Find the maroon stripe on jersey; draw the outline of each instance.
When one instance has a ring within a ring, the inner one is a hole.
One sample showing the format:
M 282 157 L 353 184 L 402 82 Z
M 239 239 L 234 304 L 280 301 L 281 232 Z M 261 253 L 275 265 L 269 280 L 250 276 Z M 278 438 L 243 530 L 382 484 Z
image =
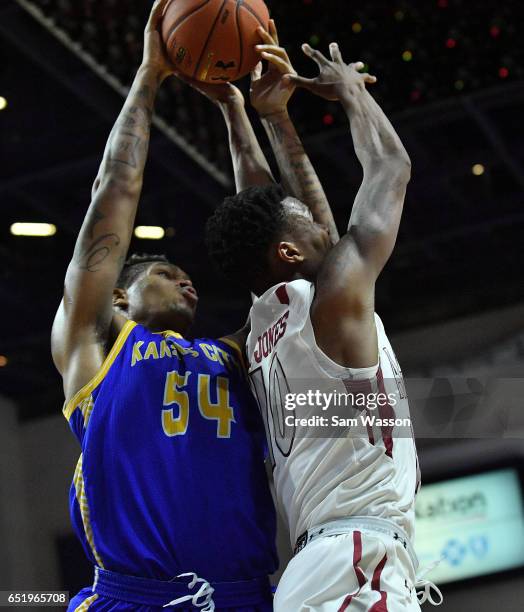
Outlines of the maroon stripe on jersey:
M 352 594 L 347 596 L 344 601 L 340 608 L 339 608 L 337 612 L 345 612 L 350 604 L 354 596 L 358 595 L 359 592 L 360 592 L 360 588 L 359 590 L 356 594 Z
M 373 574 L 371 585 L 372 589 L 379 592 L 381 596 L 380 600 L 373 605 L 368 612 L 388 612 L 387 605 L 387 593 L 380 590 L 380 577 L 387 560 L 387 553 L 377 566 Z
M 367 427 L 368 437 L 370 444 L 375 445 L 375 441 L 372 427 L 368 422 L 366 426 Z M 366 416 L 370 418 L 371 414 L 370 411 L 366 408 Z
M 353 531 L 353 542 L 354 546 L 353 557 L 353 567 L 360 587 L 362 587 L 367 581 L 363 571 L 358 565 L 362 558 L 362 534 L 358 531 Z
M 353 568 L 357 577 L 359 588 L 356 592 L 348 595 L 344 600 L 337 612 L 345 612 L 349 606 L 353 598 L 357 596 L 367 580 L 362 570 L 358 565 L 362 558 L 362 541 L 361 532 L 357 531 L 353 531 Z
M 364 394 L 366 395 L 372 393 L 372 387 L 370 379 L 359 379 L 355 380 L 351 379 L 345 379 L 342 381 L 348 393 L 355 395 L 360 394 Z
M 393 456 L 393 436 L 392 438 L 393 427 L 389 426 L 381 427 L 383 440 L 386 450 L 386 455 L 392 458 Z M 389 401 L 384 405 L 380 401 L 379 412 L 380 419 L 395 419 L 395 413 Z M 382 369 L 380 366 L 377 375 L 377 382 L 380 393 L 387 397 Z
M 381 599 L 377 602 L 370 608 L 369 612 L 388 612 L 387 603 L 387 593 L 383 591 L 381 591 Z
M 366 396 L 372 393 L 372 386 L 371 381 L 367 379 L 357 380 L 345 379 L 343 382 L 348 393 L 354 395 L 364 395 Z M 375 441 L 372 426 L 368 423 L 366 423 L 368 437 L 370 444 L 375 445 Z M 369 417 L 371 412 L 366 408 L 362 413 Z
M 373 574 L 371 585 L 372 589 L 375 590 L 380 591 L 380 577 L 387 560 L 387 553 L 377 566 Z
M 284 304 L 289 305 L 290 303 L 289 297 L 287 291 L 286 286 L 285 284 L 278 287 L 278 288 L 275 292 L 275 293 L 281 304 Z

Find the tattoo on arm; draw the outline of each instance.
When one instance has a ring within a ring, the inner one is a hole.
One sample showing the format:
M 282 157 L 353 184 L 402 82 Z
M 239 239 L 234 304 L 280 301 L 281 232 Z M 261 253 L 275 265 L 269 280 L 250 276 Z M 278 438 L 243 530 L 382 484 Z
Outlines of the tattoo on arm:
M 120 239 L 118 235 L 114 233 L 108 233 L 98 237 L 86 246 L 79 255 L 78 262 L 80 269 L 89 272 L 96 272 L 100 270 L 102 264 L 110 254 L 112 250 L 120 244 Z
M 328 226 L 333 243 L 337 242 L 339 238 L 331 209 L 319 179 L 288 116 L 283 116 L 270 121 L 266 120 L 264 124 L 274 150 L 281 173 L 282 180 L 287 191 L 305 203 L 310 209 L 316 221 Z
M 275 182 L 269 165 L 263 153 L 250 121 L 243 105 L 233 104 L 221 107 L 228 129 L 230 150 L 233 166 L 237 191 L 241 191 L 253 185 L 263 185 L 270 184 Z
M 138 97 L 145 102 L 143 109 L 145 111 L 149 124 L 152 120 L 153 114 L 153 107 L 151 99 L 152 99 L 152 93 L 151 88 L 147 85 L 142 86 L 137 93 L 137 97 Z
M 142 173 L 146 160 L 150 130 L 153 116 L 154 91 L 149 85 L 145 84 L 138 87 L 135 92 L 131 92 L 111 135 L 106 159 L 109 169 L 121 164 Z
M 137 150 L 141 143 L 140 137 L 130 132 L 117 131 L 113 136 L 111 146 L 109 150 L 109 162 L 115 162 L 124 164 L 129 166 L 136 169 L 138 164 L 136 154 Z
M 109 137 L 100 169 L 93 191 L 93 200 L 87 215 L 86 221 L 78 239 L 73 260 L 80 270 L 91 273 L 99 272 L 108 263 L 116 266 L 119 272 L 123 265 L 131 233 L 140 194 L 141 181 L 147 157 L 154 101 L 159 82 L 156 74 L 140 70 L 137 75 L 121 112 Z M 114 194 L 124 203 L 115 208 Z M 119 192 L 126 195 L 122 200 L 119 196 Z
M 119 236 L 115 233 L 105 233 L 98 235 L 95 231 L 95 226 L 106 218 L 106 215 L 100 210 L 100 206 L 95 205 L 91 209 L 88 215 L 87 222 L 83 233 L 84 237 L 79 244 L 74 258 L 80 269 L 89 272 L 97 272 L 115 247 L 119 246 L 121 241 Z

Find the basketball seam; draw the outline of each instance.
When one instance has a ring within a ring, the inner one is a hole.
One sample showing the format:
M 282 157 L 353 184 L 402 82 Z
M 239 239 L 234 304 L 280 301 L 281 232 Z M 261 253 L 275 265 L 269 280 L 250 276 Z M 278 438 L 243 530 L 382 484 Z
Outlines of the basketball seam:
M 239 44 L 239 64 L 236 77 L 238 77 L 241 71 L 243 63 L 243 41 L 239 17 L 240 9 L 243 5 L 243 0 L 237 0 L 235 16 L 238 34 Z
M 197 63 L 193 74 L 193 78 L 195 78 L 198 71 L 204 55 L 207 49 L 209 42 L 214 31 L 217 23 L 221 15 L 228 0 L 223 0 L 222 6 L 218 12 L 210 30 Z
M 178 19 L 172 26 L 169 31 L 166 37 L 166 43 L 168 47 L 170 47 L 171 37 L 177 28 L 186 20 L 210 2 L 212 0 L 204 0 L 204 2 L 197 7 L 192 10 Z M 167 11 L 167 6 L 166 9 Z
M 242 7 L 244 8 L 254 16 L 262 27 L 265 29 L 266 29 L 266 25 L 262 22 L 255 11 L 249 6 L 243 3 L 243 0 L 242 3 Z

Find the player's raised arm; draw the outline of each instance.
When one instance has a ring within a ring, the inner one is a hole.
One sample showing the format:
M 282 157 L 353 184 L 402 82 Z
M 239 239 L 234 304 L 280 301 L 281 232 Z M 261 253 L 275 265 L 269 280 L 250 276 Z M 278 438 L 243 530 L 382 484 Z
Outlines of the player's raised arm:
M 363 63 L 345 65 L 337 44 L 330 45 L 331 60 L 304 44 L 304 52 L 318 64 L 321 73 L 314 79 L 306 79 L 292 74 L 285 79 L 327 99 L 340 101 L 348 115 L 356 154 L 363 168 L 363 182 L 354 203 L 347 233 L 328 255 L 318 277 L 316 298 L 311 311 L 320 346 L 335 360 L 348 366 L 361 367 L 373 365 L 378 360 L 374 319 L 374 284 L 392 252 L 397 237 L 407 185 L 410 179 L 411 166 L 409 157 L 393 127 L 381 109 L 366 89 L 366 84 L 376 82 L 375 77 L 358 72 L 364 67 Z
M 289 194 L 300 200 L 309 207 L 315 221 L 327 227 L 333 244 L 338 242 L 339 236 L 330 206 L 320 181 L 312 165 L 288 113 L 287 105 L 295 89 L 295 85 L 288 81 L 283 80 L 284 74 L 296 74 L 285 49 L 279 45 L 279 39 L 275 22 L 271 19 L 268 33 L 260 27 L 258 31 L 264 43 L 256 47 L 263 59 L 269 62 L 268 70 L 262 76 L 262 67 L 260 63 L 252 76 L 251 95 L 251 103 L 258 113 L 269 139 L 279 167 L 282 183 Z
M 231 83 L 212 84 L 191 80 L 177 73 L 178 78 L 182 80 L 201 93 L 219 107 L 223 115 L 228 129 L 229 143 L 235 177 L 236 189 L 238 193 L 254 185 L 265 185 L 275 182 L 271 170 L 257 139 L 246 111 L 244 98 L 240 90 Z
M 157 0 L 153 7 L 145 32 L 143 59 L 122 110 L 110 134 L 99 171 L 92 190 L 92 200 L 77 240 L 73 256 L 66 273 L 64 295 L 53 325 L 52 340 L 52 352 L 55 363 L 63 377 L 65 394 L 68 399 L 93 377 L 102 365 L 113 319 L 113 291 L 128 250 L 142 186 L 143 173 L 147 156 L 154 101 L 160 84 L 173 70 L 165 56 L 157 27 L 167 0 Z

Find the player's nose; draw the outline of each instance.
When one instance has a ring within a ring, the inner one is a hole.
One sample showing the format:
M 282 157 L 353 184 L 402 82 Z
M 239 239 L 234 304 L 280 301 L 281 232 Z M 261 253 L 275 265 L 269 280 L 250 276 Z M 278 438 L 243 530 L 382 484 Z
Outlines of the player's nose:
M 196 290 L 193 285 L 192 281 L 189 279 L 181 279 L 178 283 L 180 288 L 183 290 L 185 289 L 187 292 L 192 294 L 197 297 L 197 294 Z

